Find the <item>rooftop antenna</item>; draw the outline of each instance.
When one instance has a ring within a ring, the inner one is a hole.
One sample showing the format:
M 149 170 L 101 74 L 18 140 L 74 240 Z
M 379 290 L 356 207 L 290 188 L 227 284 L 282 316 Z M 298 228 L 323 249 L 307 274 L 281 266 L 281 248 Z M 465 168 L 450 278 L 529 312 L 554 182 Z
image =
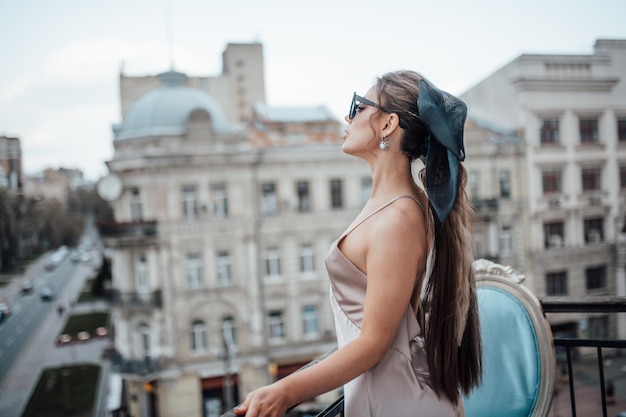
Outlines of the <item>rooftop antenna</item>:
M 174 71 L 174 63 L 173 40 L 173 34 L 172 25 L 171 8 L 169 2 L 166 6 L 166 20 L 167 36 L 168 50 L 170 65 L 170 70 Z

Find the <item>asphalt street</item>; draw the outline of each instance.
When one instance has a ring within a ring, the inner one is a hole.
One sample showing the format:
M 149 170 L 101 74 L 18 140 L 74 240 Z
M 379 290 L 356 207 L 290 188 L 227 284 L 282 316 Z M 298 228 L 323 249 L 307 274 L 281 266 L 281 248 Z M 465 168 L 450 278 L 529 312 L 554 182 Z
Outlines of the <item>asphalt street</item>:
M 55 342 L 65 323 L 69 314 L 107 310 L 107 305 L 101 302 L 76 304 L 72 307 L 83 287 L 87 278 L 94 275 L 96 266 L 101 262 L 96 257 L 88 262 L 72 263 L 69 257 L 53 271 L 47 271 L 42 267 L 47 257 L 43 257 L 28 268 L 23 276 L 15 276 L 11 283 L 0 289 L 0 299 L 8 299 L 12 301 L 13 313 L 0 327 L 0 417 L 21 417 L 43 369 L 78 363 L 94 363 L 102 366 L 100 387 L 93 416 L 104 416 L 105 397 L 108 377 L 108 362 L 102 359 L 103 350 L 111 344 L 109 338 L 90 339 L 84 342 L 58 346 Z M 38 291 L 45 284 L 53 285 L 57 293 L 55 300 L 46 302 L 41 300 Z M 20 292 L 22 279 L 26 276 L 34 277 L 35 288 L 32 294 L 24 296 Z M 56 309 L 59 304 L 65 307 L 61 316 Z

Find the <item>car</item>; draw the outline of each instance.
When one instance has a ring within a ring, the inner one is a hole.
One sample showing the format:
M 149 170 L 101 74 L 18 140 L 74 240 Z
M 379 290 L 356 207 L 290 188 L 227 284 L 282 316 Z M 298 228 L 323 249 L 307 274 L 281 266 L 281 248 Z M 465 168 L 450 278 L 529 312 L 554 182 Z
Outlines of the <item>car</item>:
M 47 285 L 41 289 L 40 296 L 42 301 L 50 301 L 54 299 L 55 297 L 55 293 L 51 286 Z
M 78 251 L 73 251 L 70 256 L 71 261 L 74 263 L 78 263 L 81 259 L 81 253 Z
M 22 294 L 31 294 L 34 288 L 32 281 L 28 280 L 24 280 L 21 284 L 21 290 Z
M 11 310 L 9 304 L 4 302 L 0 302 L 0 314 L 1 316 L 0 321 L 2 321 L 11 314 Z

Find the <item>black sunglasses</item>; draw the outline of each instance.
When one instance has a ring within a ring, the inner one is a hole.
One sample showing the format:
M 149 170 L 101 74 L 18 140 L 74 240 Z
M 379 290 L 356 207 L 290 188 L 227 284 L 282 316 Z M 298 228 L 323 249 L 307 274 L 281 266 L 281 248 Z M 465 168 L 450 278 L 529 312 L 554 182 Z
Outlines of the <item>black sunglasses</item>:
M 348 117 L 351 121 L 356 115 L 357 108 L 359 104 L 363 104 L 377 108 L 387 113 L 393 113 L 378 104 L 358 95 L 354 92 Z
M 349 120 L 351 120 L 356 116 L 356 112 L 359 104 L 363 104 L 377 108 L 384 112 L 391 114 L 393 113 L 397 113 L 387 109 L 384 107 L 372 101 L 358 95 L 354 92 L 348 115 Z M 399 126 L 404 129 L 408 126 L 404 123 L 400 118 L 398 114 L 399 120 Z

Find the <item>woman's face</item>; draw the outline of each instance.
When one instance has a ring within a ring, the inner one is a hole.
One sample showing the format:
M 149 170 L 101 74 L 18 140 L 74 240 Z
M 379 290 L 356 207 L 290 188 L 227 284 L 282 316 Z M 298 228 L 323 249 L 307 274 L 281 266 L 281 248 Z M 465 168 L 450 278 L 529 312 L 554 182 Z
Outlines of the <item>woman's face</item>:
M 361 102 L 355 97 L 351 106 L 352 112 L 345 117 L 347 124 L 343 135 L 344 141 L 342 147 L 342 152 L 355 156 L 361 156 L 367 154 L 371 156 L 373 152 L 378 152 L 380 138 L 378 138 L 376 129 L 378 116 L 370 117 L 379 110 L 373 105 L 366 104 L 366 101 Z M 378 104 L 378 100 L 372 86 L 368 91 L 363 98 L 372 103 Z

